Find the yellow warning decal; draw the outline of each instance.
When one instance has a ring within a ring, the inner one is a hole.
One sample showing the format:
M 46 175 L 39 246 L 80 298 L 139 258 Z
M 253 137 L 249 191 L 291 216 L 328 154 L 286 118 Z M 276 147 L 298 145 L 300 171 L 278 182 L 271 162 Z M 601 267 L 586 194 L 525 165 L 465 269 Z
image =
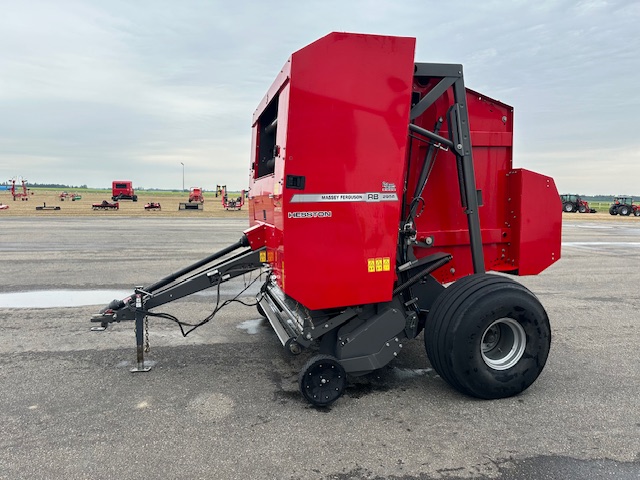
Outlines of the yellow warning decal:
M 375 258 L 375 268 L 376 272 L 381 272 L 383 269 L 383 262 L 382 258 L 378 257 L 379 258 Z
M 374 273 L 375 271 L 375 259 L 371 258 L 370 257 L 367 261 L 368 265 L 368 272 L 370 273 Z
M 368 258 L 367 261 L 368 272 L 371 273 L 387 271 L 391 271 L 390 257 L 377 257 L 373 258 Z
M 260 261 L 261 262 L 266 262 L 267 260 L 267 255 L 265 251 L 261 251 L 259 255 Z

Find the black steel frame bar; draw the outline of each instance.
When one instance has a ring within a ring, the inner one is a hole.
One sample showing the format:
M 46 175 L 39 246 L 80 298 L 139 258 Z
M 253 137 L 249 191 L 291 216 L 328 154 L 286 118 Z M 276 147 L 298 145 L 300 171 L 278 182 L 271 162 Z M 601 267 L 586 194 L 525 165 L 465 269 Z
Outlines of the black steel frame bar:
M 469 231 L 472 260 L 475 273 L 485 273 L 485 267 L 479 213 L 478 196 L 476 187 L 468 113 L 466 91 L 462 74 L 462 67 L 460 67 L 461 76 L 453 84 L 455 107 L 451 112 L 456 118 L 457 129 L 452 132 L 455 145 L 454 150 L 460 162 L 462 176 L 461 181 L 462 189 L 461 196 L 465 206 Z
M 453 88 L 454 102 L 448 113 L 449 139 L 410 123 L 409 130 L 448 147 L 455 153 L 457 162 L 461 201 L 467 218 L 473 267 L 475 273 L 485 273 L 485 268 L 479 214 L 478 194 L 476 187 L 466 94 L 462 65 L 455 64 L 415 63 L 414 76 L 419 79 L 421 77 L 442 79 L 411 109 L 410 116 L 411 120 L 415 119 L 427 109 L 450 88 Z
M 415 105 L 413 107 L 410 112 L 410 120 L 413 120 L 423 113 L 452 86 L 456 78 L 446 77 L 441 79 L 439 83 L 431 90 Z

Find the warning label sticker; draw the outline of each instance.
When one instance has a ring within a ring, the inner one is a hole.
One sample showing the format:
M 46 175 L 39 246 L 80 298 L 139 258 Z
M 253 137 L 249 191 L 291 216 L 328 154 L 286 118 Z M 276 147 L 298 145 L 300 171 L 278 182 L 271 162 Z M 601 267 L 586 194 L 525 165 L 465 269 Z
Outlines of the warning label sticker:
M 390 271 L 391 267 L 390 262 L 390 257 L 376 257 L 367 259 L 367 269 L 369 273 L 382 272 L 386 271 Z
M 368 272 L 371 273 L 375 272 L 375 259 L 371 258 L 367 260 L 368 264 Z

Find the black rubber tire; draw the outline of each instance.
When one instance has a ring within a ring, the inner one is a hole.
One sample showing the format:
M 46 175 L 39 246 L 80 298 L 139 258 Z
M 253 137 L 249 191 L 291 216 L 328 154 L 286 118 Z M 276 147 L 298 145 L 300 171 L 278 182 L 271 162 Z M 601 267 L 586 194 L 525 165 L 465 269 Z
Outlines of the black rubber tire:
M 634 211 L 634 216 L 640 216 L 640 208 L 639 208 Z
M 617 208 L 615 206 L 611 206 L 609 209 L 610 216 L 611 215 L 617 215 Z
M 587 211 L 587 207 L 584 205 L 580 205 L 580 207 L 578 209 L 579 213 L 586 213 Z
M 138 199 L 137 195 L 133 195 L 132 200 L 133 202 L 137 202 L 138 200 Z
M 631 212 L 631 208 L 626 205 L 623 205 L 618 208 L 618 213 L 623 216 L 629 216 Z
M 563 211 L 569 213 L 573 212 L 575 211 L 574 206 L 571 202 L 565 202 L 567 203 L 563 204 Z
M 551 334 L 548 316 L 536 296 L 522 285 L 507 277 L 489 274 L 475 274 L 459 280 L 444 290 L 436 299 L 427 317 L 424 335 L 426 351 L 432 365 L 438 374 L 454 388 L 469 396 L 486 399 L 504 398 L 516 395 L 527 389 L 539 376 L 547 360 L 550 348 Z M 484 335 L 495 321 L 508 321 L 518 325 L 523 333 L 523 350 L 516 363 L 504 369 L 493 368 L 483 359 L 482 344 Z
M 319 407 L 325 407 L 336 401 L 344 392 L 346 385 L 346 373 L 343 367 L 335 357 L 328 355 L 316 355 L 309 360 L 302 369 L 299 375 L 299 388 L 304 398 L 313 405 Z

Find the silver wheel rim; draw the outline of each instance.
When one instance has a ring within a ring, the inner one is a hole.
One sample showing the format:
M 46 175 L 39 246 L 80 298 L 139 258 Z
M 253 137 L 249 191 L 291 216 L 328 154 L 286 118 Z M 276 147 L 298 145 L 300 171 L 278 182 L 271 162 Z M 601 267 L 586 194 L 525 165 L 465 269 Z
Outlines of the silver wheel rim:
M 481 349 L 482 358 L 486 365 L 495 370 L 506 370 L 516 365 L 523 355 L 526 347 L 526 335 L 522 326 L 516 321 L 510 318 L 503 318 L 495 321 L 485 330 L 482 336 Z

